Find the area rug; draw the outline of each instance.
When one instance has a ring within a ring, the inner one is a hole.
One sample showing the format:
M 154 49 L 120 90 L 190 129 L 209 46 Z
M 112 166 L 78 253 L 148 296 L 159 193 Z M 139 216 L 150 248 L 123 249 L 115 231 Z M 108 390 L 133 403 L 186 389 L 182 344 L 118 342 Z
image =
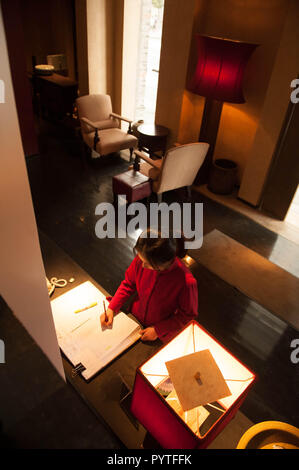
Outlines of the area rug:
M 190 250 L 189 255 L 223 280 L 236 288 L 244 294 L 297 329 L 299 329 L 299 279 L 252 250 L 246 247 L 218 230 L 214 229 L 204 237 L 202 247 L 197 250 Z

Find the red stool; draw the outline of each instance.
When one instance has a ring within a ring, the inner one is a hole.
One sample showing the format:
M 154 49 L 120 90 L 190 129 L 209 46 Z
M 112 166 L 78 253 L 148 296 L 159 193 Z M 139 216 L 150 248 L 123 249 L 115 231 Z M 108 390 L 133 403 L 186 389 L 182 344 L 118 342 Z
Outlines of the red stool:
M 114 176 L 112 180 L 112 184 L 114 196 L 115 201 L 118 195 L 126 195 L 127 202 L 130 203 L 149 197 L 152 191 L 150 181 L 148 177 L 135 170 L 131 169 L 121 174 Z

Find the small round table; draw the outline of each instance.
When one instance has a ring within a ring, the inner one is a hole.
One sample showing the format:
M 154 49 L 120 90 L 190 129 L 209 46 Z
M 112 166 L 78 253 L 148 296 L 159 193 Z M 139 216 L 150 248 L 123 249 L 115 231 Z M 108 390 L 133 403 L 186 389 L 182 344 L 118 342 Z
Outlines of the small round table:
M 138 146 L 139 150 L 147 150 L 152 159 L 153 154 L 158 151 L 162 151 L 164 156 L 166 150 L 167 138 L 169 133 L 169 129 L 163 126 L 152 124 L 148 124 L 144 123 L 144 124 L 139 125 L 136 131 L 138 139 Z

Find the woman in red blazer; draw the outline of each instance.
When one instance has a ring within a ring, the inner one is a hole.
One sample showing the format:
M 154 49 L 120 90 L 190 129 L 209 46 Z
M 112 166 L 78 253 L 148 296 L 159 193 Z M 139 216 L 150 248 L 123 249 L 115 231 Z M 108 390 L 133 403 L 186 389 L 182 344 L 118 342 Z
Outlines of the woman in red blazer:
M 179 258 L 185 255 L 184 240 L 179 238 L 162 238 L 160 234 L 154 238 L 149 237 L 151 230 L 147 230 L 146 234 L 142 234 L 137 241 L 134 250 L 136 256 L 125 273 L 125 277 L 109 304 L 107 311 L 107 319 L 103 313 L 100 320 L 103 326 L 111 326 L 114 314 L 119 312 L 123 304 L 132 294 L 137 293 L 132 305 L 131 311 L 145 328 L 141 332 L 141 339 L 145 341 L 152 341 L 158 338 L 165 342 L 169 341 L 187 323 L 198 315 L 198 299 L 197 282 L 189 270 Z

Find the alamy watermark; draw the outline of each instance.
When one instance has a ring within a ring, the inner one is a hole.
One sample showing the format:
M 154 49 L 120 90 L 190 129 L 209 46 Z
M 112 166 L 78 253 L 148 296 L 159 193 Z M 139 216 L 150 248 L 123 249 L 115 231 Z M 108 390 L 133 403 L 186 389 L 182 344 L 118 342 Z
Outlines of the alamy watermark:
M 295 349 L 291 352 L 290 358 L 292 363 L 294 364 L 298 364 L 299 362 L 299 339 L 293 339 L 291 342 L 290 347 Z
M 293 104 L 297 104 L 299 101 L 299 78 L 295 79 L 293 79 L 290 85 L 292 87 L 290 88 L 295 88 L 292 92 L 290 96 L 290 99 Z
M 107 202 L 99 203 L 96 207 L 95 214 L 101 216 L 97 222 L 95 228 L 96 236 L 101 239 L 106 238 L 126 238 L 127 235 L 133 237 L 139 229 L 144 236 L 147 236 L 144 232 L 147 228 L 151 228 L 150 237 L 156 238 L 159 229 L 163 238 L 168 238 L 171 233 L 174 238 L 180 238 L 182 233 L 186 239 L 184 243 L 186 249 L 197 249 L 202 246 L 203 238 L 203 203 L 184 203 L 180 204 L 176 202 L 168 204 L 164 202 L 160 203 L 149 203 L 149 212 L 144 204 L 136 202 L 126 205 L 126 195 L 119 195 L 117 208 L 116 210 L 113 204 Z M 127 216 L 135 216 L 129 219 L 127 224 Z
M 5 363 L 5 346 L 4 341 L 0 339 L 0 364 L 3 363 L 1 364 Z

